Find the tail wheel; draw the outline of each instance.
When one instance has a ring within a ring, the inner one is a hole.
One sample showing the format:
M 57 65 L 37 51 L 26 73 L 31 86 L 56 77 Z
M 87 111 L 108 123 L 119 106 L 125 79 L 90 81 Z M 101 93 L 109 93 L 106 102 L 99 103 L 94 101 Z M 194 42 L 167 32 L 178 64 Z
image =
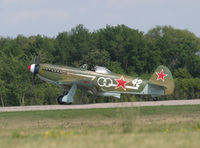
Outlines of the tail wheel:
M 158 101 L 158 97 L 153 97 L 153 101 Z

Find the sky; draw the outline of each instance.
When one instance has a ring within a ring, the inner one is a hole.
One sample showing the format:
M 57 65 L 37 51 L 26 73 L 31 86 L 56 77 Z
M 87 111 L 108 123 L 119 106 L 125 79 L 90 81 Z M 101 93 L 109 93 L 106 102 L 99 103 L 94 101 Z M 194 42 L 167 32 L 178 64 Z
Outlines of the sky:
M 79 24 L 83 24 L 89 31 L 93 31 L 104 28 L 108 25 L 115 26 L 119 24 L 123 24 L 131 28 L 136 29 L 145 33 L 156 26 L 170 25 L 178 29 L 186 29 L 192 32 L 197 36 L 200 37 L 200 0 L 0 0 L 0 37 L 15 37 L 20 34 L 27 36 L 36 35 L 38 34 L 50 37 L 56 37 L 59 32 L 70 31 L 71 29 Z

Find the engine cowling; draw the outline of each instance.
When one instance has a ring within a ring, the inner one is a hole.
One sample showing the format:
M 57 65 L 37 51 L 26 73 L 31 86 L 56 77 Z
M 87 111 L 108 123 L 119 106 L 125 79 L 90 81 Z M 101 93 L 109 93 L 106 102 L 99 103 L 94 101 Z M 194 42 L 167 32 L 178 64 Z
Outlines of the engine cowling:
M 39 71 L 39 65 L 33 64 L 32 64 L 28 66 L 28 68 L 32 73 L 37 74 Z

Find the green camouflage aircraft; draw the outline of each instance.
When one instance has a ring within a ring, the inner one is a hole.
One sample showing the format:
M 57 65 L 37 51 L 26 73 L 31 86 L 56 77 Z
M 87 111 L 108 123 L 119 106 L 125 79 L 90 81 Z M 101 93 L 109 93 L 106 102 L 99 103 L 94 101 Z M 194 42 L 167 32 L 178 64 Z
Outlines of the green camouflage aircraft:
M 147 95 L 151 95 L 156 102 L 159 96 L 172 94 L 174 90 L 174 81 L 172 75 L 170 71 L 167 67 L 160 65 L 155 71 L 149 80 L 145 80 L 138 77 L 127 76 L 113 73 L 105 67 L 100 66 L 96 66 L 91 70 L 87 70 L 87 64 L 85 64 L 79 68 L 75 68 L 67 66 L 62 66 L 47 64 L 39 64 L 40 59 L 40 55 L 34 59 L 34 64 L 29 65 L 28 68 L 33 74 L 33 84 L 35 79 L 35 74 L 41 79 L 47 82 L 53 83 L 62 86 L 64 89 L 64 93 L 56 99 L 59 104 L 69 104 L 73 103 L 75 93 L 77 88 L 78 88 L 87 92 L 94 95 L 105 96 L 112 96 L 120 99 L 120 94 L 134 94 Z

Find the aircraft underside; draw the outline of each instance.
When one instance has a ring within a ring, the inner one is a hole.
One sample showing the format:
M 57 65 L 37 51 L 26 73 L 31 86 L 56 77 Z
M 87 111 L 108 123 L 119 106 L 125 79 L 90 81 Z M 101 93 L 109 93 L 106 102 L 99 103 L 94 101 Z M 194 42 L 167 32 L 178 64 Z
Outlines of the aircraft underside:
M 143 90 L 140 92 L 126 92 L 126 94 L 133 94 L 146 95 L 150 94 L 154 99 L 155 100 L 157 100 L 157 97 L 163 95 L 164 95 L 164 87 L 163 87 L 156 85 L 148 83 L 147 83 Z M 71 88 L 69 90 L 63 89 L 65 90 L 63 94 L 57 97 L 57 102 L 60 104 L 72 104 L 74 100 L 74 96 L 77 89 L 77 84 L 72 84 Z M 121 94 L 125 93 L 124 92 L 110 91 L 111 92 L 105 91 L 95 91 L 88 89 L 87 89 L 88 91 L 86 92 L 90 92 L 90 94 L 101 96 L 107 97 L 111 97 L 120 98 Z M 59 85 L 59 82 L 54 81 L 43 77 L 39 75 L 38 76 L 39 78 L 47 82 Z M 81 86 L 80 88 L 82 88 Z

